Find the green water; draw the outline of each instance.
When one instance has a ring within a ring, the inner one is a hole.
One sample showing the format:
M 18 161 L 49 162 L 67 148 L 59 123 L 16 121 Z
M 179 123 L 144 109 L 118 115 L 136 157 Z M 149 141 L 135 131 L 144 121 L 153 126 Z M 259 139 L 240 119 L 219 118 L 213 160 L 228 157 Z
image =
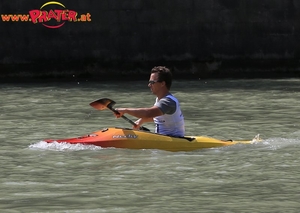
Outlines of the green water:
M 0 84 L 0 140 L 2 147 L 0 151 L 1 166 L 0 181 L 0 209 L 4 212 L 120 212 L 201 212 L 205 213 L 228 212 L 298 212 L 300 208 L 299 182 L 300 176 L 299 164 L 300 146 L 299 112 L 300 86 L 300 79 L 265 80 L 220 80 L 198 81 L 174 81 L 172 91 L 180 101 L 186 122 L 186 131 L 188 135 L 206 135 L 223 139 L 251 139 L 259 133 L 264 140 L 262 143 L 201 150 L 190 152 L 170 152 L 158 150 L 130 150 L 66 144 L 55 145 L 42 142 L 47 138 L 64 138 L 82 135 L 110 126 L 131 127 L 129 123 L 122 119 L 116 119 L 110 111 L 97 111 L 90 107 L 89 103 L 96 99 L 107 97 L 117 102 L 116 107 L 142 107 L 151 106 L 154 102 L 154 97 L 147 87 L 147 81 L 129 82 L 109 82 L 105 83 L 85 82 L 34 84 Z M 147 123 L 146 127 L 153 130 L 153 125 Z

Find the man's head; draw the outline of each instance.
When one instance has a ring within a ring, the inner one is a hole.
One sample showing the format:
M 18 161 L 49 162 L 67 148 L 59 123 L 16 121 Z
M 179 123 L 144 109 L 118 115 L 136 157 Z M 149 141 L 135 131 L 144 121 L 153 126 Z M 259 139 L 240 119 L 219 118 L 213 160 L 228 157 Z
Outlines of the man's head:
M 153 73 L 157 73 L 158 78 L 157 79 L 158 82 L 162 82 L 164 81 L 166 86 L 168 90 L 170 90 L 172 83 L 172 74 L 169 69 L 164 66 L 158 66 L 154 67 L 151 71 L 151 75 Z

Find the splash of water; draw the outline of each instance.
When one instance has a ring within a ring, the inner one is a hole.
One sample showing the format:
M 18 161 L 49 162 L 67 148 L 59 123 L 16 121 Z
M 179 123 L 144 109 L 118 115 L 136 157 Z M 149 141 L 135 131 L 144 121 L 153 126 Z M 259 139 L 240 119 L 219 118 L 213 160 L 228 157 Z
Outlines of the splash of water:
M 29 147 L 30 149 L 41 150 L 61 151 L 70 151 L 89 150 L 99 150 L 104 149 L 99 146 L 91 145 L 76 144 L 64 143 L 60 143 L 56 142 L 48 143 L 44 141 L 39 141 L 39 142 L 32 144 Z

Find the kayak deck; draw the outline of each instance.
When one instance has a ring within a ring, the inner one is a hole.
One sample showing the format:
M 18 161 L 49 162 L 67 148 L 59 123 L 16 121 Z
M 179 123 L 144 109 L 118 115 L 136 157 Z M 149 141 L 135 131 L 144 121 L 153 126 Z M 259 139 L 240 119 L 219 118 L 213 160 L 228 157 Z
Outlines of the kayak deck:
M 56 140 L 52 139 L 44 140 L 48 143 L 58 142 L 59 143 L 66 142 L 64 143 L 76 144 L 93 145 L 100 146 L 103 148 L 113 147 L 117 148 L 140 149 L 157 149 L 169 151 L 189 151 L 206 148 L 212 148 L 217 147 L 228 146 L 238 144 L 249 144 L 260 141 L 258 136 L 251 140 L 234 141 L 232 140 L 225 141 L 210 137 L 204 136 L 188 136 L 180 138 L 167 136 L 146 131 L 142 131 L 124 128 L 111 127 L 100 130 L 90 134 L 74 138 L 62 139 Z

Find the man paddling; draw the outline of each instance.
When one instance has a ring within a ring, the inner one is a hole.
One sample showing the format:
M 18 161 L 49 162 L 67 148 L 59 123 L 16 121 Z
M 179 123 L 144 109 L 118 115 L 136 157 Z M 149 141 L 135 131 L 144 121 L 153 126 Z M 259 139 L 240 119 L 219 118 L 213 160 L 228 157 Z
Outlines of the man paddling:
M 155 131 L 157 133 L 172 136 L 179 137 L 183 137 L 185 134 L 184 117 L 180 108 L 179 101 L 170 93 L 170 89 L 172 84 L 172 74 L 169 69 L 163 66 L 157 66 L 152 69 L 148 85 L 153 94 L 157 96 L 154 106 L 147 108 L 119 108 L 115 109 L 119 112 L 119 114 L 115 113 L 116 117 L 120 117 L 126 113 L 133 116 L 139 118 L 135 123 L 134 129 L 139 129 L 143 123 L 150 122 L 154 122 L 156 126 Z

